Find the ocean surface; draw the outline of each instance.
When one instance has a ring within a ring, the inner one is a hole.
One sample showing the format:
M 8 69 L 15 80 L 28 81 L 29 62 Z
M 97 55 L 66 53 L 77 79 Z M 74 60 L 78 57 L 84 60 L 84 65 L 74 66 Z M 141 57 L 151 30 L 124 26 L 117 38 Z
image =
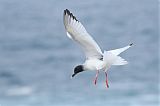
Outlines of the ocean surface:
M 0 106 L 159 106 L 160 97 L 159 92 L 159 74 L 158 41 L 159 37 L 158 32 L 158 0 L 89 0 L 20 0 L 0 0 Z M 134 42 L 134 46 L 120 55 L 130 63 L 124 66 L 112 66 L 108 74 L 110 87 L 108 90 L 105 85 L 105 76 L 103 72 L 100 73 L 96 87 L 93 82 L 96 72 L 97 71 L 87 71 L 82 73 L 71 79 L 70 77 L 75 66 L 84 62 L 85 58 L 83 53 L 76 44 L 76 43 L 67 38 L 63 23 L 63 10 L 67 8 L 80 20 L 87 30 L 96 40 L 102 49 L 105 50 L 116 49 Z

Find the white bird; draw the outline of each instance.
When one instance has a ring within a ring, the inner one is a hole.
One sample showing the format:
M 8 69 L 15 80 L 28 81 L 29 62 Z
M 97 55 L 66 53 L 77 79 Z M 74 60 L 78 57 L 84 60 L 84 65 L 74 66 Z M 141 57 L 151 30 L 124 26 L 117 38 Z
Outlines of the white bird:
M 93 38 L 89 35 L 84 27 L 68 9 L 67 8 L 64 12 L 63 18 L 64 24 L 66 31 L 68 37 L 76 42 L 80 45 L 83 50 L 85 54 L 86 58 L 85 62 L 81 65 L 79 65 L 74 68 L 74 72 L 72 76 L 73 78 L 77 73 L 89 70 L 95 70 L 97 71 L 96 76 L 94 82 L 96 86 L 96 84 L 98 76 L 100 70 L 102 70 L 105 72 L 106 78 L 106 84 L 107 88 L 109 87 L 108 83 L 107 72 L 109 68 L 113 65 L 123 65 L 127 64 L 127 61 L 126 61 L 118 55 L 129 48 L 134 44 L 132 43 L 129 45 L 122 48 L 102 52 L 100 48 Z

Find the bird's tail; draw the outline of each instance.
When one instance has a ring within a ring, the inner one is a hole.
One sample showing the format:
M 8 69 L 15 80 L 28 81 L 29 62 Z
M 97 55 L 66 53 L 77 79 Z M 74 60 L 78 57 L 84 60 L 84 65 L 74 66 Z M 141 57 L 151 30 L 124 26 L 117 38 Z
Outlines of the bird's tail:
M 107 63 L 105 64 L 110 66 L 113 65 L 124 65 L 128 63 L 128 62 L 123 59 L 123 58 L 112 53 L 107 51 L 104 51 L 104 62 Z
M 116 59 L 112 65 L 124 65 L 128 64 L 127 60 L 126 62 L 125 59 L 121 58 L 123 57 L 117 56 Z
M 103 57 L 104 55 L 104 61 L 105 61 L 107 65 L 124 65 L 128 63 L 128 62 L 123 59 L 122 57 L 118 56 L 119 54 L 123 52 L 129 48 L 134 44 L 133 43 L 129 44 L 129 45 L 122 48 L 117 49 L 108 51 L 104 51 Z

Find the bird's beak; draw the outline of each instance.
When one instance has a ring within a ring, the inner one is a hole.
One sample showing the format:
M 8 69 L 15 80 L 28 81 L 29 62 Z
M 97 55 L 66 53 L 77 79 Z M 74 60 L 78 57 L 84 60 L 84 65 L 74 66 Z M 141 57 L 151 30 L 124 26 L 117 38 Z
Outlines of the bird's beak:
M 74 74 L 76 73 L 72 74 L 72 78 L 77 74 Z

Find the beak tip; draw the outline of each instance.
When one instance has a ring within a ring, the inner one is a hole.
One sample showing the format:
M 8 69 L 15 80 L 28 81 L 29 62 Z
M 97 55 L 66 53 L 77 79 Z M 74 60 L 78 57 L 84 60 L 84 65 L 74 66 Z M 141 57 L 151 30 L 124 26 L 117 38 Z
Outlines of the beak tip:
M 71 78 L 72 78 L 77 74 L 73 73 L 75 74 L 72 74 Z

